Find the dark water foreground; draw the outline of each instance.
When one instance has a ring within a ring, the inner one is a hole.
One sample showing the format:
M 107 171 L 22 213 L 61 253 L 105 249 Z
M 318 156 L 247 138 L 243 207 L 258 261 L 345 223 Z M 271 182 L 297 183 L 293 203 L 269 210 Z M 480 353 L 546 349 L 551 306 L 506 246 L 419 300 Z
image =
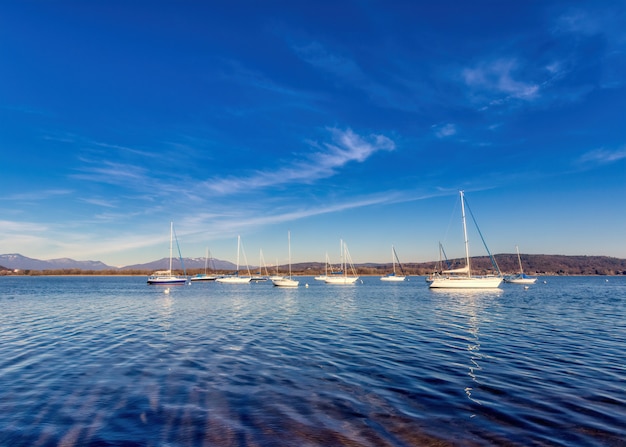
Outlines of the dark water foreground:
M 528 288 L 506 284 L 497 292 L 430 291 L 418 276 L 403 284 L 383 283 L 374 277 L 354 286 L 329 286 L 304 277 L 298 290 L 278 289 L 266 283 L 239 286 L 203 282 L 176 288 L 150 287 L 140 277 L 0 277 L 0 446 L 513 446 L 626 446 L 626 278 L 547 278 Z

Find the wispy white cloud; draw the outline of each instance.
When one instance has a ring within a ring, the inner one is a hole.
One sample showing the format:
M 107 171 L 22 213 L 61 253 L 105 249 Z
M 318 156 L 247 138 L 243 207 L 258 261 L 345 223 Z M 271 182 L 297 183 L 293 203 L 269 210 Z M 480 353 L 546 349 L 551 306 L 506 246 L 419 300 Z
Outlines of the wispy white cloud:
M 91 142 L 92 145 L 109 151 L 114 151 L 117 153 L 127 153 L 143 157 L 150 157 L 154 158 L 162 156 L 160 153 L 146 150 L 139 149 L 131 147 L 112 144 L 101 142 Z
M 36 233 L 43 232 L 48 230 L 48 226 L 44 224 L 31 222 L 18 221 L 0 220 L 0 234 L 13 233 L 11 232 L 30 233 Z
M 587 35 L 593 35 L 603 32 L 603 25 L 607 21 L 596 14 L 582 9 L 571 9 L 557 18 L 556 22 L 555 31 L 563 33 L 571 33 Z
M 578 162 L 582 164 L 586 164 L 590 163 L 595 165 L 602 164 L 607 164 L 615 162 L 626 158 L 626 146 L 616 150 L 610 150 L 602 148 L 596 149 L 588 152 L 584 154 L 579 158 Z
M 625 18 L 623 8 L 606 8 L 599 1 L 597 5 L 589 5 L 585 8 L 573 7 L 562 14 L 555 19 L 552 32 L 557 38 L 576 43 L 569 56 L 572 60 L 572 67 L 588 66 L 592 64 L 597 64 L 601 71 L 600 88 L 616 88 L 624 85 L 624 49 L 626 45 L 626 28 L 624 24 Z M 593 38 L 595 52 L 591 54 L 584 52 L 586 45 L 580 45 L 580 42 L 592 42 Z M 597 44 L 600 38 L 602 42 L 601 46 Z
M 50 189 L 46 190 L 40 190 L 25 192 L 17 193 L 1 196 L 0 200 L 15 201 L 37 201 L 46 200 L 55 197 L 66 196 L 71 194 L 75 191 L 68 189 Z
M 318 42 L 313 42 L 302 46 L 293 46 L 294 50 L 299 57 L 311 65 L 321 70 L 334 75 L 342 79 L 353 81 L 361 84 L 368 79 L 358 65 L 352 60 L 343 56 L 329 52 L 325 47 Z
M 436 125 L 432 126 L 434 132 L 437 138 L 444 138 L 452 136 L 457 133 L 457 126 L 451 123 L 446 123 L 448 124 Z
M 539 93 L 539 85 L 531 82 L 515 79 L 515 75 L 519 68 L 519 63 L 516 59 L 510 58 L 503 58 L 492 61 L 481 63 L 474 67 L 469 67 L 462 70 L 462 77 L 466 85 L 471 89 L 476 92 L 504 95 L 508 98 L 515 98 L 529 101 L 538 97 Z
M 113 201 L 105 199 L 97 198 L 80 198 L 79 201 L 90 204 L 102 207 L 109 208 L 116 208 L 117 206 Z
M 82 160 L 91 164 L 80 168 L 81 173 L 71 175 L 70 177 L 83 180 L 105 183 L 115 185 L 144 184 L 149 183 L 149 176 L 146 169 L 132 164 L 118 163 L 105 160 Z
M 278 83 L 274 80 L 267 77 L 261 72 L 244 67 L 240 62 L 231 60 L 223 63 L 229 70 L 221 75 L 223 79 L 229 82 L 236 82 L 244 86 L 248 86 L 287 96 L 295 96 L 299 97 L 303 95 L 303 92 L 292 89 Z
M 243 190 L 250 190 L 292 183 L 306 184 L 318 179 L 332 176 L 340 169 L 351 162 L 363 162 L 378 151 L 390 151 L 395 150 L 395 143 L 389 138 L 383 135 L 372 134 L 366 137 L 357 134 L 350 129 L 344 130 L 333 128 L 329 130 L 331 137 L 331 142 L 320 143 L 312 141 L 308 142 L 309 146 L 315 150 L 311 153 L 298 155 L 296 159 L 286 166 L 275 170 L 258 171 L 251 175 L 238 178 L 217 178 L 206 181 L 202 186 L 217 194 L 224 195 L 238 193 Z

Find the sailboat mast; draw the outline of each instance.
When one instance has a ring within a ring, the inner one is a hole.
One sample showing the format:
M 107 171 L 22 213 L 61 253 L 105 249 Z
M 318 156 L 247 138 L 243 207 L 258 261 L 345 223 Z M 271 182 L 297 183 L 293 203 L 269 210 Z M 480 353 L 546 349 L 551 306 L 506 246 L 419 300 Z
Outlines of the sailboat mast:
M 518 261 L 520 269 L 520 273 L 523 274 L 523 270 L 521 260 L 518 246 L 516 244 L 516 249 L 517 253 Z
M 344 250 L 344 244 L 342 239 L 340 239 L 340 258 L 341 256 L 340 262 L 341 268 L 343 272 L 343 273 L 345 277 Z
M 461 205 L 462 213 L 462 217 L 464 236 L 465 245 L 466 259 L 466 263 L 468 271 L 468 277 L 471 277 L 470 261 L 469 252 L 469 246 L 467 233 L 466 222 L 465 210 L 464 203 L 464 192 L 460 190 Z
M 237 256 L 236 260 L 237 268 L 237 273 L 239 269 L 239 265 L 240 259 L 239 260 L 240 245 L 240 235 L 238 235 L 238 241 Z
M 288 254 L 289 272 L 289 278 L 291 279 L 292 274 L 291 269 L 291 259 L 290 240 L 290 231 L 288 231 Z
M 172 266 L 173 246 L 173 222 L 171 221 L 170 237 L 169 260 L 169 270 L 171 276 L 172 270 Z
M 328 274 L 328 265 L 330 262 L 329 257 L 327 251 L 325 254 L 325 276 L 329 275 Z

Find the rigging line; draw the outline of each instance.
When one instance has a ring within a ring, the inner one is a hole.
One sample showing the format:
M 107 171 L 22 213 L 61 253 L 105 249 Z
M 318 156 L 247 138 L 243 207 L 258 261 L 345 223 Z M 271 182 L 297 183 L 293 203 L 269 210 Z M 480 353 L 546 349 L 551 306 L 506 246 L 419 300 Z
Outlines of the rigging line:
M 399 259 L 395 250 L 395 247 L 392 247 L 393 253 L 398 264 L 400 268 L 401 273 L 406 276 L 406 274 L 403 268 L 402 264 L 399 260 Z
M 442 244 L 440 242 L 439 245 L 444 257 L 446 265 L 447 265 L 447 269 L 450 269 L 452 265 L 448 258 L 446 253 L 444 249 Z
M 444 242 L 448 241 L 448 235 L 452 226 L 454 218 L 458 215 L 457 208 L 458 210 L 459 204 L 459 200 L 455 200 L 453 209 L 450 215 L 450 217 L 446 231 L 445 231 L 443 240 Z M 455 226 L 456 228 L 456 224 L 455 222 Z
M 173 227 L 174 237 L 176 241 L 176 244 L 179 256 L 179 260 L 180 260 L 183 271 L 183 273 L 186 277 L 186 270 L 184 265 L 184 261 L 182 255 L 177 237 L 175 229 Z
M 466 198 L 464 198 L 466 207 L 469 211 L 470 215 L 472 219 L 484 246 L 489 256 L 491 261 L 494 268 L 498 273 L 501 277 L 502 274 L 497 263 L 495 259 L 491 253 L 487 245 L 474 216 L 468 203 Z
M 243 242 L 240 242 L 241 250 L 241 251 L 243 255 L 244 261 L 246 265 L 247 269 L 248 276 L 252 276 L 251 275 L 248 262 L 243 244 Z

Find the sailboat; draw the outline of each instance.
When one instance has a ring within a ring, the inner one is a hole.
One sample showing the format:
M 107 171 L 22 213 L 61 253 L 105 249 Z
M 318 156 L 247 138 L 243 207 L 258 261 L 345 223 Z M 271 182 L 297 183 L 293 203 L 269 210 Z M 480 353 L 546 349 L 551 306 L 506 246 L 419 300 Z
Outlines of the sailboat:
M 434 272 L 430 274 L 426 277 L 426 282 L 431 283 L 434 279 L 434 278 L 442 274 L 443 268 L 444 257 L 445 259 L 445 263 L 448 269 L 452 266 L 451 265 L 447 258 L 442 244 L 439 241 L 439 261 L 438 261 Z
M 315 280 L 321 281 L 325 281 L 328 276 L 329 265 L 330 266 L 331 274 L 333 274 L 333 271 L 332 264 L 330 264 L 330 260 L 327 252 L 325 255 L 325 270 L 324 274 L 320 275 L 314 277 Z
M 274 286 L 281 287 L 298 287 L 299 281 L 293 279 L 291 269 L 291 260 L 290 237 L 290 232 L 288 232 L 288 254 L 289 276 L 281 278 L 276 279 L 272 279 Z
M 405 281 L 406 277 L 405 273 L 401 264 L 397 256 L 394 246 L 392 246 L 392 255 L 393 271 L 387 275 L 380 278 L 381 281 L 394 282 L 398 282 Z M 403 275 L 396 275 L 396 264 L 397 263 Z
M 251 280 L 249 269 L 248 270 L 248 276 L 239 276 L 239 270 L 241 239 L 238 235 L 237 257 L 236 272 L 232 275 L 228 275 L 217 278 L 216 282 L 231 284 L 242 284 L 249 283 Z
M 339 274 L 328 276 L 324 280 L 326 284 L 341 284 L 339 285 L 353 284 L 360 278 L 357 276 L 349 254 L 347 244 L 342 240 L 340 241 L 341 251 L 341 273 L 343 274 Z M 348 267 L 350 267 L 351 275 L 348 275 Z
M 469 249 L 466 224 L 464 192 L 460 190 L 460 195 L 462 215 L 463 230 L 465 246 L 466 262 L 465 267 L 451 270 L 444 270 L 441 275 L 434 276 L 429 284 L 429 288 L 466 289 L 471 289 L 478 288 L 487 289 L 498 288 L 502 281 L 501 275 L 481 276 L 472 276 L 471 271 Z
M 521 261 L 519 250 L 518 246 L 516 244 L 516 248 L 520 272 L 517 274 L 505 277 L 503 281 L 507 283 L 522 284 L 534 284 L 538 278 L 534 277 L 530 277 L 524 274 Z
M 259 258 L 259 267 L 257 272 L 256 275 L 251 278 L 251 281 L 258 282 L 260 282 L 267 281 L 270 275 L 265 264 L 265 261 L 263 255 L 262 249 L 260 249 Z M 265 274 L 263 276 L 263 269 L 265 270 Z
M 280 279 L 284 277 L 283 275 L 280 275 L 278 268 L 278 259 L 276 259 L 275 268 L 275 274 L 273 274 L 269 276 L 269 280 L 271 280 Z
M 165 271 L 157 271 L 150 275 L 147 280 L 147 284 L 152 285 L 182 285 L 187 284 L 188 280 L 188 276 L 172 275 L 172 270 L 173 239 L 174 231 L 173 226 L 173 222 L 171 222 L 170 229 L 170 238 L 169 261 L 169 270 Z
M 195 275 L 190 278 L 191 281 L 214 281 L 218 278 L 217 277 L 216 275 L 209 275 L 207 272 L 208 265 L 210 256 L 209 255 L 209 250 L 207 246 L 205 260 L 204 273 Z

